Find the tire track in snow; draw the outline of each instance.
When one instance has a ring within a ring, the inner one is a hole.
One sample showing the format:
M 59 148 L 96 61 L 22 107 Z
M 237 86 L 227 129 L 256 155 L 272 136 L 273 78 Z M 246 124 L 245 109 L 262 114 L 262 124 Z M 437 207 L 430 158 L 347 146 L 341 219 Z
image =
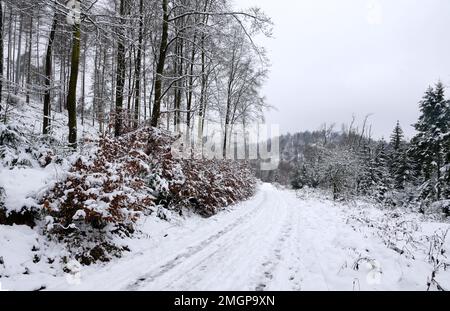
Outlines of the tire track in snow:
M 209 247 L 204 250 L 204 254 L 196 254 L 193 262 L 183 263 L 184 267 L 180 267 L 181 271 L 173 272 L 174 276 L 162 289 L 176 289 L 180 286 L 186 289 L 190 289 L 203 282 L 209 276 L 214 275 L 229 274 L 228 279 L 235 279 L 237 274 L 241 274 L 239 267 L 239 262 L 234 262 L 233 259 L 238 258 L 242 260 L 242 254 L 246 254 L 255 261 L 259 255 L 253 253 L 250 247 L 258 245 L 260 236 L 253 231 L 264 219 L 268 219 L 264 209 L 258 215 L 226 235 L 219 241 L 214 241 Z M 268 227 L 263 231 L 268 233 Z M 237 254 L 241 257 L 232 256 Z
M 257 207 L 252 209 L 252 211 L 240 217 L 234 222 L 230 224 L 218 232 L 193 246 L 189 247 L 164 264 L 155 269 L 153 269 L 149 272 L 143 275 L 132 283 L 125 287 L 125 290 L 139 290 L 139 288 L 149 283 L 151 283 L 188 259 L 209 247 L 214 242 L 218 240 L 240 226 L 247 221 L 253 219 L 256 214 L 259 214 L 264 210 L 260 207 L 267 203 L 267 193 L 264 191 L 264 197 L 261 203 L 259 203 Z
M 292 240 L 293 225 L 291 213 L 288 213 L 288 209 L 291 210 L 292 206 L 288 205 L 284 198 L 277 193 L 278 201 L 280 206 L 284 207 L 285 213 L 286 214 L 284 220 L 282 227 L 284 228 L 276 241 L 272 246 L 272 251 L 271 255 L 262 265 L 264 270 L 262 279 L 259 280 L 257 286 L 253 289 L 257 291 L 262 291 L 266 290 L 269 284 L 273 281 L 276 269 L 283 260 L 282 252 L 286 249 L 286 245 Z
M 298 252 L 298 243 L 296 243 L 296 236 L 298 233 L 298 227 L 296 222 L 298 217 L 297 206 L 299 201 L 291 202 L 286 200 L 288 193 L 282 193 L 286 196 L 281 196 L 279 192 L 277 192 L 279 204 L 284 207 L 287 216 L 283 226 L 284 228 L 276 243 L 272 246 L 273 250 L 271 255 L 263 265 L 263 274 L 254 290 L 259 291 L 269 290 L 271 285 L 279 281 L 283 284 L 289 284 L 294 281 L 298 272 L 298 267 L 296 268 L 290 260 L 293 258 L 297 258 L 297 262 L 299 261 Z M 297 282 L 296 284 L 292 285 L 292 289 L 298 290 L 299 286 Z M 281 273 L 279 272 L 284 269 L 286 273 Z
M 261 272 L 252 273 L 252 268 L 262 266 L 268 255 L 276 259 L 276 255 L 272 255 L 273 250 L 284 237 L 286 224 L 289 218 L 285 204 L 279 204 L 280 198 L 272 187 L 268 199 L 261 208 L 262 212 L 228 235 L 226 240 L 211 246 L 215 251 L 208 250 L 204 256 L 199 255 L 199 261 L 187 264 L 178 272 L 173 271 L 174 280 L 164 287 L 159 286 L 155 288 L 172 289 L 192 289 L 213 288 L 218 286 L 214 278 L 222 280 L 221 286 L 231 290 L 246 288 L 254 290 L 258 282 L 251 280 L 260 279 Z M 233 280 L 233 282 L 226 284 L 229 280 Z M 278 261 L 282 259 L 279 255 Z M 273 234 L 274 230 L 277 234 Z
M 255 289 L 257 291 L 264 291 L 267 287 L 270 282 L 274 277 L 274 273 L 277 267 L 283 259 L 282 254 L 282 250 L 286 244 L 292 233 L 292 225 L 290 222 L 288 228 L 283 231 L 281 237 L 279 237 L 272 253 L 268 260 L 263 263 L 264 271 L 264 277 L 258 284 Z

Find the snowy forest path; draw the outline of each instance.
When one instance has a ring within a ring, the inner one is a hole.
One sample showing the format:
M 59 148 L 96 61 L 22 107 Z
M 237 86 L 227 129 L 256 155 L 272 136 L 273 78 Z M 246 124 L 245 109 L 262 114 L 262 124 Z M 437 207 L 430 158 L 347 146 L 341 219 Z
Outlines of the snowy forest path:
M 258 287 L 261 278 L 268 275 L 260 270 L 269 265 L 274 266 L 281 259 L 276 255 L 279 251 L 280 242 L 292 226 L 291 218 L 286 209 L 283 198 L 277 190 L 271 186 L 264 185 L 259 195 L 249 203 L 249 211 L 221 230 L 193 246 L 187 248 L 163 265 L 158 267 L 143 275 L 136 281 L 125 288 L 131 290 L 141 289 L 146 290 L 162 289 L 167 290 L 192 290 L 229 288 L 246 288 L 254 290 Z
M 171 222 L 161 221 L 150 221 L 147 227 L 149 239 L 132 239 L 131 253 L 116 261 L 100 266 L 84 267 L 81 272 L 79 284 L 68 284 L 62 280 L 47 289 L 96 290 L 175 290 L 179 291 L 230 290 L 268 291 L 273 290 L 349 290 L 385 288 L 390 289 L 397 288 L 403 274 L 397 275 L 399 259 L 394 259 L 396 253 L 389 249 L 378 239 L 348 223 L 349 213 L 353 213 L 351 208 L 341 206 L 321 197 L 300 197 L 293 191 L 281 189 L 269 184 L 262 184 L 254 198 L 224 211 L 208 219 L 193 216 L 185 219 L 175 219 Z M 370 273 L 378 275 L 378 271 L 354 269 L 354 264 L 361 256 L 378 260 L 388 269 L 389 282 L 379 286 L 365 280 Z
M 278 189 L 272 185 L 264 184 L 255 198 L 239 207 L 250 210 L 226 226 L 220 226 L 220 219 L 218 224 L 222 229 L 199 242 L 186 248 L 163 264 L 153 268 L 123 288 L 129 290 L 221 290 L 225 289 L 234 290 L 301 290 L 305 279 L 317 288 L 329 290 L 328 281 L 318 254 L 321 250 L 316 248 L 316 244 L 324 242 L 321 235 L 324 228 L 336 228 L 336 225 L 330 224 L 334 219 L 321 215 L 324 211 L 296 197 L 293 192 Z

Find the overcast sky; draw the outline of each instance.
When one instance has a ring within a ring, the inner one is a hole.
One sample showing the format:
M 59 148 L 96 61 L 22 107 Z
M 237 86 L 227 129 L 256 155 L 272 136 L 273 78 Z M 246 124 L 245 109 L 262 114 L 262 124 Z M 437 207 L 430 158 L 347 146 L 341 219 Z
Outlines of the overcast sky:
M 411 126 L 418 118 L 418 103 L 427 87 L 441 79 L 445 85 L 450 85 L 450 0 L 234 0 L 237 7 L 259 6 L 271 17 L 275 25 L 273 39 L 258 40 L 267 48 L 272 65 L 268 81 L 263 91 L 269 103 L 278 109 L 267 114 L 268 122 L 280 124 L 283 133 L 317 129 L 324 122 L 341 124 L 350 121 L 353 113 L 360 119 L 371 112 L 374 136 L 388 138 L 398 118 L 409 138 L 415 133 Z

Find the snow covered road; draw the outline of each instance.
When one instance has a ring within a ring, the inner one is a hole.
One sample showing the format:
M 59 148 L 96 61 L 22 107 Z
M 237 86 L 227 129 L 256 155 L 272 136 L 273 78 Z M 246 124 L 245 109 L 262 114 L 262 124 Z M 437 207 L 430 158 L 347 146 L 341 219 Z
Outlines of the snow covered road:
M 71 278 L 61 277 L 41 278 L 41 286 L 51 290 L 236 290 L 426 290 L 427 278 L 431 273 L 431 266 L 418 250 L 412 259 L 388 248 L 381 238 L 365 227 L 349 221 L 352 215 L 360 215 L 361 211 L 354 207 L 347 207 L 316 197 L 300 198 L 292 191 L 279 189 L 269 184 L 263 184 L 254 198 L 208 219 L 198 217 L 176 218 L 169 222 L 153 219 L 142 225 L 149 237 L 126 241 L 132 250 L 125 257 L 106 264 L 82 267 L 79 273 Z M 12 279 L 5 279 L 4 286 L 11 289 L 22 288 Z M 449 274 L 441 274 L 441 286 L 450 282 Z M 378 217 L 383 212 L 373 209 L 370 217 Z M 448 228 L 448 224 L 430 224 L 435 230 L 439 227 Z

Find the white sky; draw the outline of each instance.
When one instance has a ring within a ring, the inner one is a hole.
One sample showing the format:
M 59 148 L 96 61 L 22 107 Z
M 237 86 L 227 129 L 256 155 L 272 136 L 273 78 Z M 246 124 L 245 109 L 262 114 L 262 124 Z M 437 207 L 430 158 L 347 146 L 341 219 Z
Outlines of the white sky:
M 234 0 L 237 8 L 257 6 L 263 9 L 274 21 L 274 38 L 258 40 L 267 48 L 272 65 L 268 81 L 263 91 L 269 103 L 279 110 L 267 113 L 267 122 L 280 124 L 283 133 L 317 129 L 324 122 L 341 124 L 350 121 L 353 114 L 361 120 L 366 114 L 373 113 L 372 120 L 374 136 L 388 138 L 397 120 L 401 123 L 408 137 L 415 133 L 411 126 L 418 118 L 418 103 L 427 87 L 441 79 L 446 85 L 450 85 L 450 0 Z

